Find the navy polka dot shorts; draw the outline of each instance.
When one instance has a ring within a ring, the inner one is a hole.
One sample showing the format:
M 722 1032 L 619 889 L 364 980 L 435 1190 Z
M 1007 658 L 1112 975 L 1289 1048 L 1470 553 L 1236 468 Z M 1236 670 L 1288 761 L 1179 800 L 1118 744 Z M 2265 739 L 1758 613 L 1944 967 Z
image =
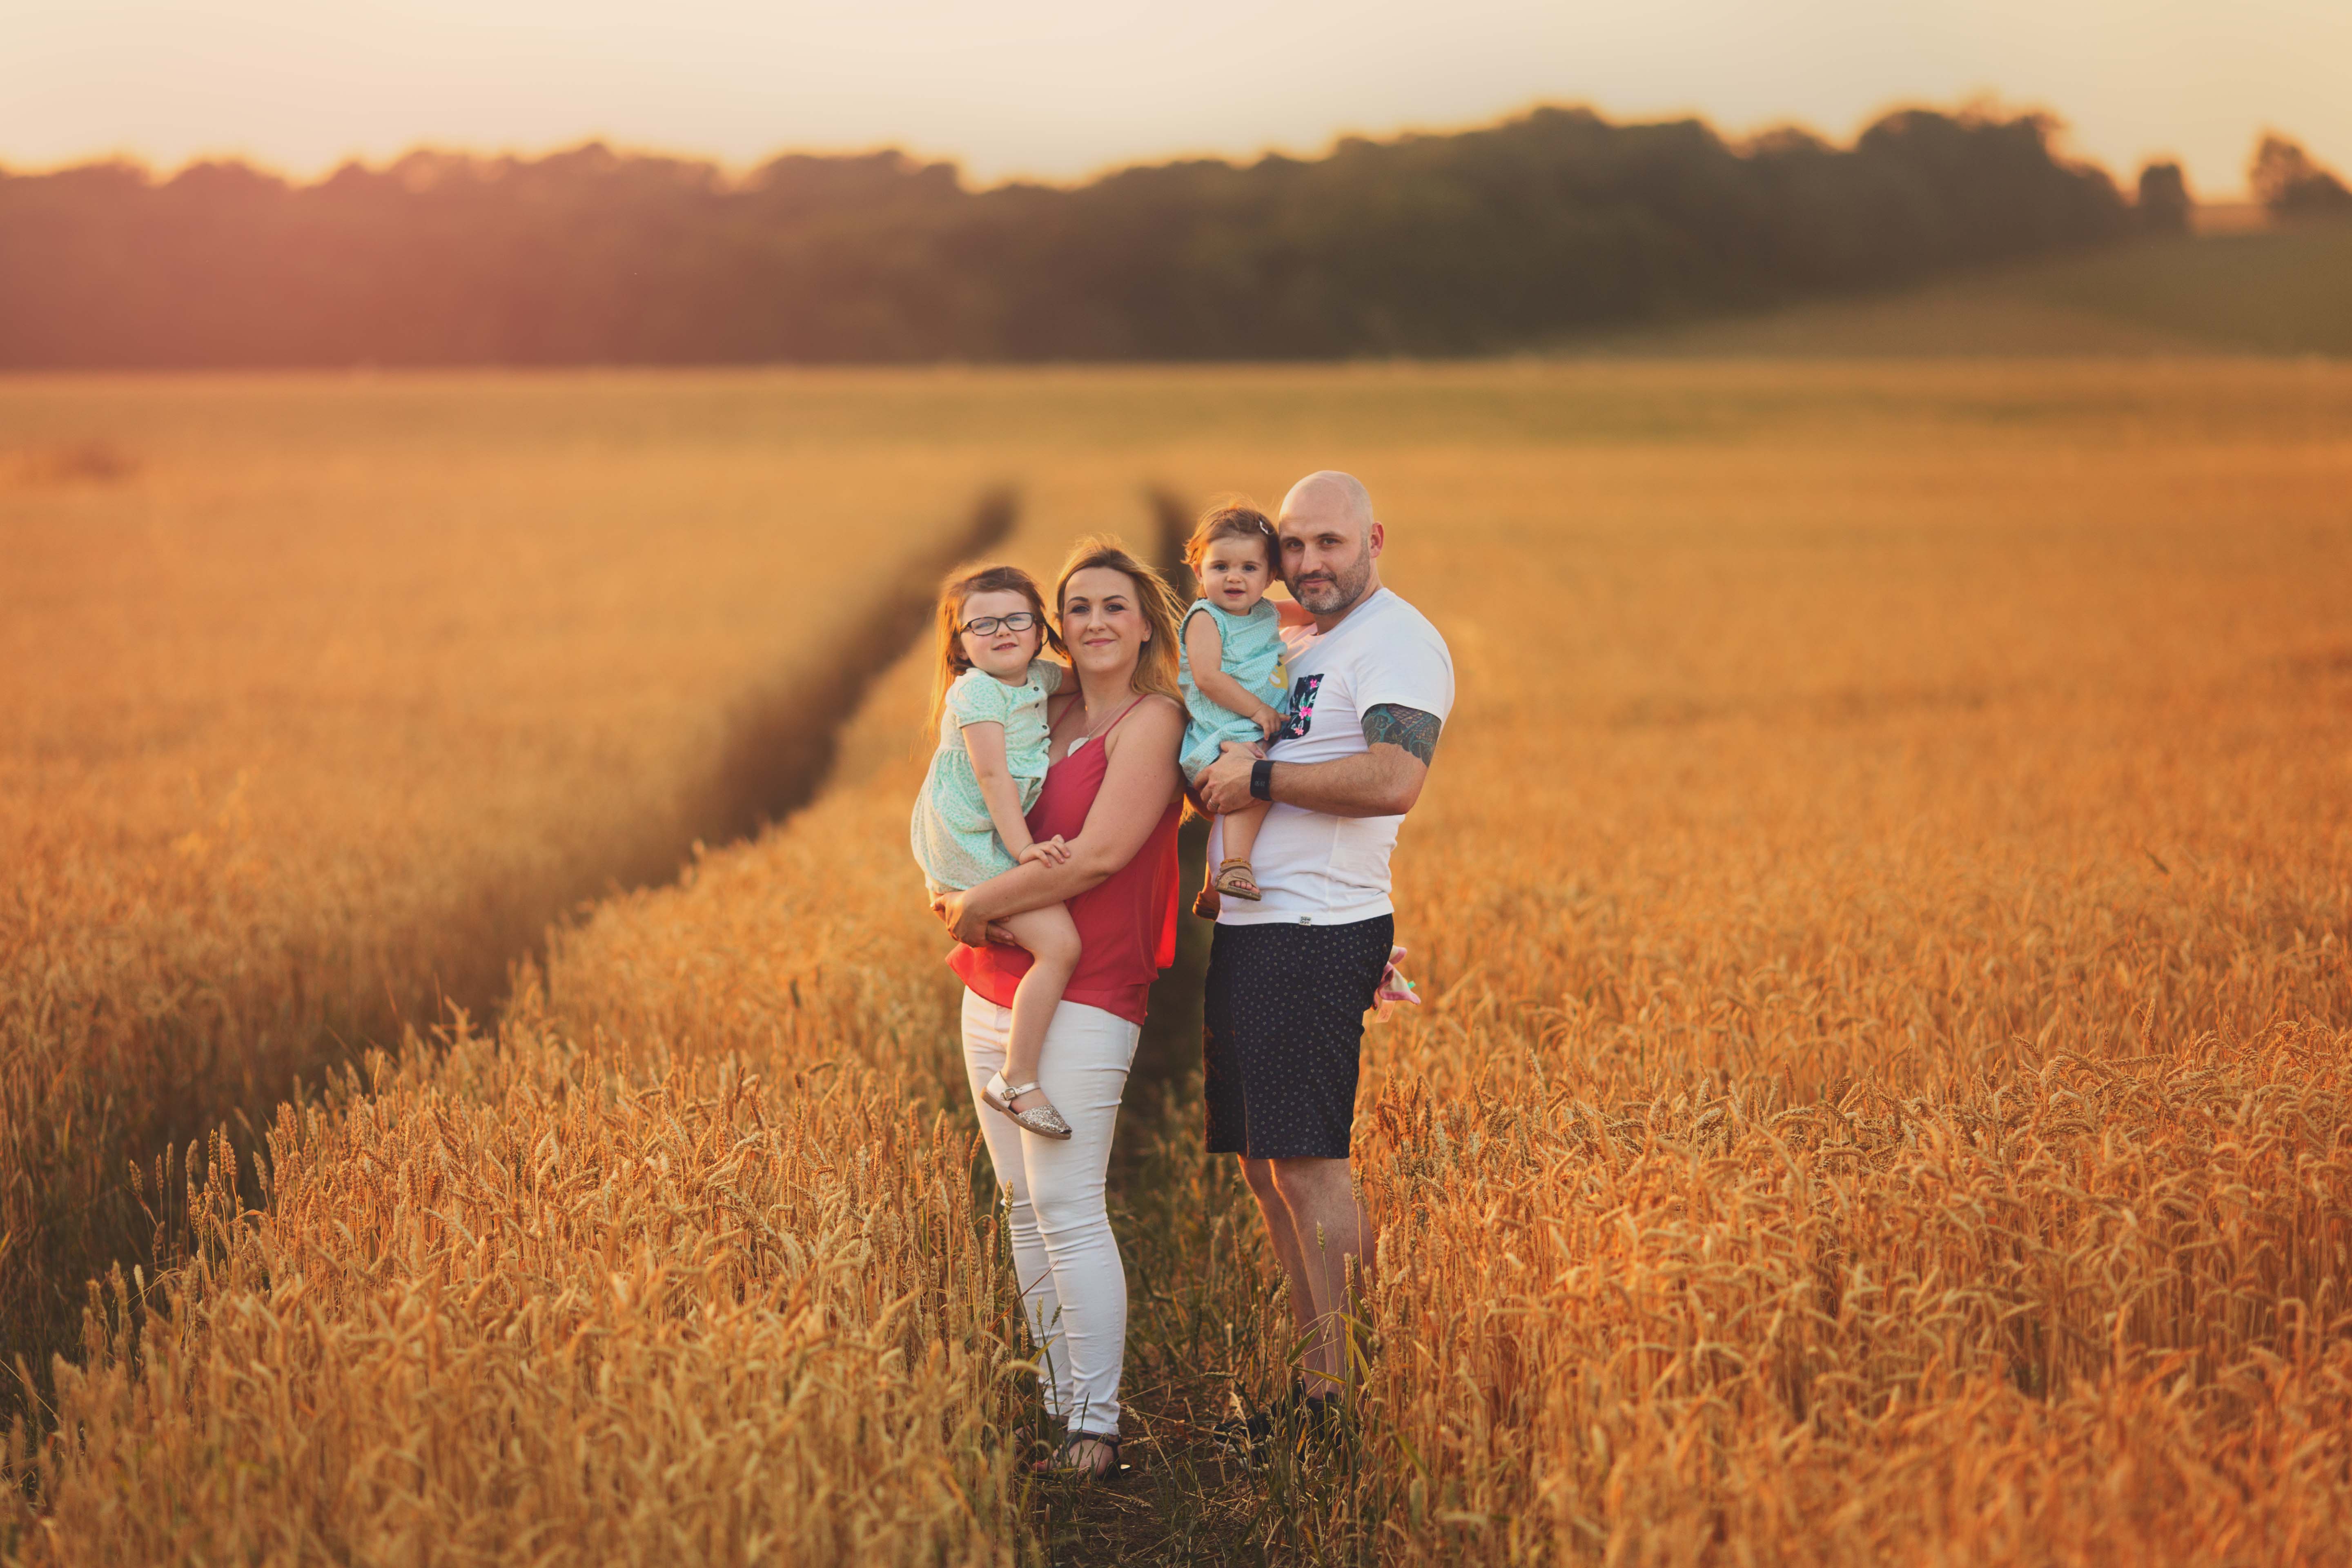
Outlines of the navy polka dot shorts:
M 1207 1151 L 1259 1159 L 1349 1157 L 1365 1015 L 1391 952 L 1394 919 L 1384 914 L 1372 920 L 1330 926 L 1273 923 L 1216 926 L 1205 984 L 1203 1049 Z

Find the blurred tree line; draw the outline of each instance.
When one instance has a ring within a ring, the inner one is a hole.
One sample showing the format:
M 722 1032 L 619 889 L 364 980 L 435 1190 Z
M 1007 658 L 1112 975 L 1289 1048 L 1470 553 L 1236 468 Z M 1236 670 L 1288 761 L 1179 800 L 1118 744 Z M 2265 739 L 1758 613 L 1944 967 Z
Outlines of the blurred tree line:
M 2333 217 L 2352 216 L 2352 193 L 2336 174 L 2315 162 L 2299 144 L 2270 132 L 2260 141 L 2250 172 L 2250 186 L 2257 200 L 2275 216 L 2287 219 L 2318 216 Z
M 1794 130 L 1728 144 L 1703 123 L 1612 124 L 1584 110 L 1549 108 L 1469 133 L 1341 141 L 1327 157 L 1129 167 L 1075 187 L 966 188 L 956 167 L 898 154 L 780 157 L 739 179 L 709 163 L 583 147 L 531 161 L 418 152 L 379 170 L 351 163 L 313 184 L 295 184 L 236 163 L 199 163 L 163 181 L 123 162 L 0 178 L 0 365 L 139 366 L 1248 358 L 1469 353 L 1539 343 L 1581 329 L 1895 284 L 1937 270 L 2049 251 L 2185 222 L 2187 192 L 2159 174 L 2144 219 L 2104 172 L 2057 156 L 2047 118 L 1907 110 L 1885 117 L 1843 148 Z

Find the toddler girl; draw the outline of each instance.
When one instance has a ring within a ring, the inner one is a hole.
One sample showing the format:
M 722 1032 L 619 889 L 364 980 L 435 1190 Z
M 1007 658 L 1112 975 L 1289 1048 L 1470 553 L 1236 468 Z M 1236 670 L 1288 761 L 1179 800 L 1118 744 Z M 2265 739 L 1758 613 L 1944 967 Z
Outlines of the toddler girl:
M 933 708 L 940 741 L 912 816 L 909 837 L 931 895 L 970 889 L 1023 862 L 1063 863 L 1068 851 L 1062 838 L 1035 842 L 1024 818 L 1044 787 L 1049 742 L 1045 701 L 1066 677 L 1064 665 L 1038 657 L 1053 635 L 1034 581 L 1017 568 L 996 565 L 951 578 L 941 595 Z M 1066 1141 L 1072 1131 L 1038 1086 L 1038 1068 L 1046 1029 L 1080 957 L 1080 939 L 1066 908 L 1059 903 L 1004 918 L 1000 922 L 1034 960 L 1015 991 L 1005 1064 L 982 1090 L 983 1101 L 1033 1133 Z
M 1180 677 L 1190 720 L 1180 760 L 1184 777 L 1195 784 L 1229 740 L 1262 750 L 1286 721 L 1275 706 L 1285 695 L 1281 627 L 1311 620 L 1305 610 L 1265 598 L 1276 573 L 1279 548 L 1273 523 L 1254 507 L 1239 503 L 1215 506 L 1200 518 L 1184 555 L 1204 595 L 1187 610 L 1180 638 Z M 1193 905 L 1197 914 L 1214 916 L 1220 894 L 1254 901 L 1263 898 L 1251 868 L 1252 850 L 1269 803 L 1255 802 L 1223 817 L 1223 857 Z

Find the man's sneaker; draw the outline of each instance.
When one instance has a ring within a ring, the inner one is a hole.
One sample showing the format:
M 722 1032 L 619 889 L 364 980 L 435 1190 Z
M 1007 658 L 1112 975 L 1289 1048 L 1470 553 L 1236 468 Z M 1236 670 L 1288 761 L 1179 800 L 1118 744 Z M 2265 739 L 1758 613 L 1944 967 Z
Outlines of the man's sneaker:
M 1302 1436 L 1309 1441 L 1329 1444 L 1344 1444 L 1353 1434 L 1353 1423 L 1344 1405 L 1342 1395 L 1337 1393 L 1306 1397 L 1297 1417 Z
M 1289 1427 L 1310 1403 L 1302 1385 L 1295 1384 L 1288 1393 L 1256 1411 L 1247 1410 L 1237 1394 L 1230 1396 L 1234 1414 L 1215 1424 L 1212 1430 L 1213 1439 L 1230 1454 L 1245 1458 L 1257 1458 L 1274 1439 L 1278 1428 Z
M 1230 1456 L 1245 1458 L 1253 1458 L 1271 1440 L 1274 1429 L 1273 1415 L 1262 1411 L 1246 1415 L 1235 1415 L 1218 1421 L 1212 1429 L 1213 1440 Z

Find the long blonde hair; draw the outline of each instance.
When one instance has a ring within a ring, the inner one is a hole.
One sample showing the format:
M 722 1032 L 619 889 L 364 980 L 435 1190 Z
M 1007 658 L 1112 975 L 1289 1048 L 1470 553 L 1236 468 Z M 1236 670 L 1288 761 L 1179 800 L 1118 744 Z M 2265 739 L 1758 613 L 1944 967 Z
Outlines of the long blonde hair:
M 1132 685 L 1136 692 L 1163 695 L 1181 706 L 1177 645 L 1183 606 L 1159 572 L 1129 554 L 1116 536 L 1097 535 L 1078 540 L 1059 573 L 1053 595 L 1056 622 L 1060 620 L 1069 581 L 1076 573 L 1099 567 L 1125 574 L 1135 584 L 1138 604 L 1150 629 L 1149 638 L 1140 649 Z
M 1047 648 L 1061 652 L 1063 647 L 1035 581 L 1026 572 L 1008 564 L 960 569 L 942 584 L 937 620 L 937 656 L 927 734 L 936 736 L 949 688 L 972 666 L 963 651 L 961 637 L 963 606 L 973 595 L 990 592 L 1013 592 L 1023 594 L 1038 617 L 1041 654 Z

